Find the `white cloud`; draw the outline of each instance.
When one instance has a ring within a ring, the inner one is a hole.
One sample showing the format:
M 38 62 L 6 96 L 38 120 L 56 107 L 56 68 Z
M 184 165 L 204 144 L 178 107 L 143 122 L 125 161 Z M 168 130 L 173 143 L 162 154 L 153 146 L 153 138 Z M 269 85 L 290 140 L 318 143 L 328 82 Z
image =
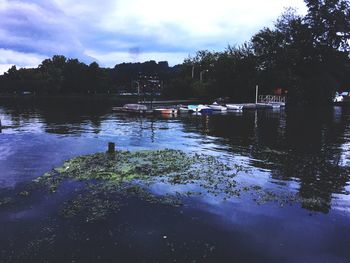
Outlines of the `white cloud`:
M 63 11 L 50 1 L 38 1 L 6 0 L 1 2 L 0 9 L 0 40 L 0 48 L 4 48 L 31 53 L 38 53 L 50 55 L 59 53 L 72 54 L 78 54 L 83 50 L 78 33 L 81 29 L 76 25 L 74 21 L 65 16 Z
M 1 75 L 8 71 L 14 64 L 0 64 L 0 75 Z
M 166 38 L 163 33 L 168 33 L 168 26 L 179 28 L 193 38 L 200 37 L 212 37 L 217 36 L 229 38 L 229 33 L 234 29 L 244 30 L 248 31 L 254 28 L 260 28 L 265 25 L 271 25 L 274 20 L 280 15 L 285 7 L 293 6 L 299 8 L 303 13 L 305 6 L 303 0 L 272 0 L 256 1 L 234 0 L 229 1 L 225 0 L 208 1 L 202 0 L 195 0 L 191 1 L 185 0 L 170 1 L 158 0 L 130 0 L 126 1 L 116 1 L 113 9 L 109 3 L 98 25 L 101 29 L 113 32 L 132 32 L 133 34 L 156 35 Z M 236 37 L 241 38 L 237 34 Z M 64 2 L 69 3 L 67 0 Z
M 39 54 L 31 53 L 26 53 L 10 50 L 0 48 L 0 74 L 2 74 L 8 70 L 11 66 L 15 65 L 19 67 L 27 68 L 31 67 L 35 67 L 38 65 L 47 57 Z
M 182 63 L 185 58 L 188 57 L 188 53 L 178 52 L 142 52 L 138 53 L 124 52 L 98 52 L 91 50 L 87 50 L 86 53 L 92 57 L 96 58 L 100 61 L 102 66 L 113 67 L 117 64 L 125 62 L 125 63 L 132 62 L 143 62 L 151 60 L 162 61 L 167 61 L 173 65 L 177 64 Z
M 253 1 L 239 0 L 218 0 L 214 1 L 198 0 L 179 0 L 175 1 L 157 0 L 47 0 L 0 0 L 0 48 L 17 51 L 21 54 L 28 53 L 38 58 L 60 54 L 70 57 L 75 57 L 87 62 L 96 58 L 101 64 L 110 66 L 123 61 L 143 60 L 147 59 L 168 60 L 171 64 L 180 62 L 189 55 L 200 49 L 221 50 L 229 44 L 236 45 L 248 40 L 252 35 L 265 26 L 272 26 L 274 22 L 283 11 L 284 7 L 297 7 L 301 13 L 305 13 L 306 8 L 303 0 L 257 0 Z M 138 56 L 132 55 L 127 51 L 134 48 L 141 50 Z

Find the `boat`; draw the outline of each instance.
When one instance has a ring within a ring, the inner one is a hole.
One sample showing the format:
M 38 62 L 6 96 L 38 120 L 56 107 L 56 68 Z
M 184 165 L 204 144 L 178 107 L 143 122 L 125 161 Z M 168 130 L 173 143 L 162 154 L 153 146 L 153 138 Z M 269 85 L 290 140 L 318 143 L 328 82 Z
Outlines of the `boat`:
M 263 103 L 259 102 L 261 103 L 256 103 L 256 108 L 259 109 L 273 109 L 273 107 L 271 103 Z
M 154 113 L 166 115 L 176 115 L 178 111 L 178 110 L 174 108 L 156 108 L 158 109 L 154 109 Z
M 179 113 L 190 113 L 194 111 L 189 109 L 186 107 L 182 107 L 184 106 L 178 108 L 178 110 Z
M 194 113 L 198 113 L 209 114 L 213 112 L 213 108 L 212 110 L 209 106 L 206 105 L 201 104 L 197 105 L 188 105 L 188 108 L 194 112 Z
M 148 110 L 146 105 L 138 104 L 126 104 L 122 107 L 115 107 L 114 106 L 113 111 L 119 112 L 136 113 L 146 113 Z
M 208 106 L 204 105 L 199 105 L 198 110 L 200 113 L 205 114 L 211 114 L 213 111 L 213 109 Z
M 227 110 L 243 110 L 243 104 L 226 104 Z
M 201 108 L 199 112 L 203 114 L 209 114 L 213 113 L 213 109 L 212 109 L 209 107 L 205 106 Z
M 274 103 L 270 103 L 272 107 L 272 109 L 280 109 L 285 107 L 285 103 L 282 102 L 278 103 L 280 102 L 276 102 Z
M 246 110 L 255 110 L 257 107 L 255 103 L 246 103 L 243 105 L 243 109 Z
M 350 101 L 350 92 L 345 91 L 341 93 L 339 93 L 337 92 L 335 96 L 333 101 L 334 101 L 335 104 L 337 104 L 341 105 L 346 103 L 347 105 Z
M 191 109 L 187 106 L 180 105 L 179 109 L 178 107 L 178 112 L 181 113 L 193 113 L 194 111 L 195 110 Z
M 198 104 L 200 105 L 189 105 L 187 106 L 189 110 L 192 110 L 194 112 L 199 112 L 199 108 L 203 106 L 204 105 Z
M 209 105 L 210 108 L 215 111 L 227 111 L 227 107 L 220 105 L 217 103 L 215 102 L 211 105 Z

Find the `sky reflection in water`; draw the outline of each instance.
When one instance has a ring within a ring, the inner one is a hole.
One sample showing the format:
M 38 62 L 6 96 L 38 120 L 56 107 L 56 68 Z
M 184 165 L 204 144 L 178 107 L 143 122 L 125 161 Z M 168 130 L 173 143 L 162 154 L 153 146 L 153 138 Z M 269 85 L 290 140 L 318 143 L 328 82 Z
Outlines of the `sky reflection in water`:
M 219 233 L 221 229 L 236 248 L 248 258 L 244 251 L 255 251 L 256 255 L 271 257 L 276 260 L 289 257 L 290 261 L 342 261 L 350 257 L 347 253 L 350 215 L 349 174 L 336 168 L 348 169 L 350 162 L 350 109 L 337 107 L 323 111 L 309 110 L 301 112 L 248 111 L 207 116 L 184 115 L 172 118 L 134 116 L 111 113 L 112 104 L 92 101 L 62 104 L 62 101 L 32 103 L 3 102 L 0 108 L 0 117 L 5 127 L 0 135 L 0 192 L 29 181 L 62 164 L 65 160 L 79 155 L 105 151 L 109 141 L 115 141 L 118 149 L 133 151 L 143 149 L 178 149 L 190 153 L 199 153 L 216 156 L 229 165 L 238 164 L 245 167 L 246 171 L 240 172 L 235 179 L 239 187 L 255 187 L 258 191 L 241 191 L 240 195 L 225 200 L 219 195 L 205 193 L 199 185 L 172 185 L 160 182 L 151 186 L 151 191 L 157 195 L 175 194 L 179 192 L 203 192 L 185 199 L 187 213 L 194 218 L 203 212 L 214 216 L 201 217 L 200 226 L 206 228 L 213 225 L 218 239 L 225 243 Z M 56 207 L 60 200 L 68 198 L 71 190 L 68 185 L 59 193 L 39 201 L 30 209 L 23 207 L 12 213 L 0 213 L 0 223 L 12 225 L 12 220 L 30 220 L 38 218 Z M 264 200 L 263 192 L 279 193 L 283 196 L 299 196 L 302 200 L 281 202 L 275 198 Z M 228 248 L 225 253 L 232 253 L 235 249 Z M 15 224 L 14 233 L 19 228 Z
M 21 105 L 6 102 L 0 109 L 2 124 L 9 127 L 2 130 L 0 137 L 0 165 L 1 169 L 0 180 L 0 188 L 13 187 L 18 183 L 28 181 L 61 164 L 66 159 L 83 154 L 105 151 L 107 142 L 115 141 L 118 149 L 128 150 L 172 148 L 191 153 L 200 153 L 217 156 L 226 162 L 243 165 L 251 171 L 247 174 L 241 173 L 236 180 L 267 187 L 277 188 L 282 185 L 285 191 L 299 191 L 300 195 L 323 198 L 328 203 L 332 202 L 332 198 L 340 203 L 341 199 L 347 200 L 349 192 L 349 175 L 334 174 L 333 168 L 337 166 L 349 166 L 350 145 L 350 109 L 337 107 L 323 112 L 311 111 L 286 113 L 277 111 L 254 111 L 205 116 L 188 115 L 168 118 L 131 116 L 111 113 L 111 105 L 97 102 L 62 105 L 62 102 Z M 328 212 L 330 207 L 324 207 L 324 212 Z

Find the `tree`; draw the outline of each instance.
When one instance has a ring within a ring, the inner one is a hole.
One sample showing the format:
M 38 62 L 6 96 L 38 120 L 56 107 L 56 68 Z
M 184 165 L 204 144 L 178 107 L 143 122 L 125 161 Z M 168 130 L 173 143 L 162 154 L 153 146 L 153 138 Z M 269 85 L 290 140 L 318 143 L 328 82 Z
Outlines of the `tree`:
M 309 27 L 312 31 L 314 37 L 315 43 L 332 48 L 336 50 L 341 50 L 349 52 L 350 45 L 349 41 L 350 35 L 350 5 L 348 0 L 304 0 L 308 8 L 308 12 L 305 18 L 305 22 Z
M 304 18 L 297 15 L 294 10 L 289 9 L 278 19 L 274 29 L 265 29 L 261 31 L 252 38 L 253 47 L 259 63 L 259 81 L 270 90 L 278 86 L 287 88 L 289 92 L 288 100 L 289 104 L 322 104 L 330 102 L 334 93 L 340 86 L 345 74 L 346 65 L 349 63 L 348 52 L 343 49 L 347 46 L 345 39 L 342 39 L 344 34 L 334 34 L 335 27 L 330 26 L 332 18 L 323 24 L 319 23 L 320 15 L 318 10 L 322 10 L 323 14 L 327 8 L 331 8 L 330 13 L 334 12 L 332 3 L 342 1 L 325 1 L 321 6 L 320 1 L 309 1 L 309 14 Z

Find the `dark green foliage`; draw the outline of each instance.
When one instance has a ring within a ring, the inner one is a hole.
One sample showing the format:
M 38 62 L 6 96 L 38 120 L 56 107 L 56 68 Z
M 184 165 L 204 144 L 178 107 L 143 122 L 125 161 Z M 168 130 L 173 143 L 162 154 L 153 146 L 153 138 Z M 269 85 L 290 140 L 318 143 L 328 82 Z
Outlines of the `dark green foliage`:
M 116 65 L 114 69 L 102 68 L 95 61 L 88 66 L 76 59 L 67 59 L 66 57 L 56 55 L 49 59 L 45 59 L 37 68 L 27 69 L 18 69 L 14 66 L 7 71 L 4 75 L 0 76 L 0 93 L 21 94 L 24 92 L 29 92 L 33 94 L 55 94 L 105 94 L 116 93 L 120 91 L 132 91 L 131 82 L 138 79 L 139 74 L 152 75 L 157 75 L 163 82 L 168 82 L 169 76 L 171 69 L 166 62 L 159 62 L 151 61 L 143 63 L 133 63 Z
M 185 86 L 188 93 L 198 97 L 212 98 L 229 96 L 232 101 L 243 102 L 254 101 L 254 89 L 257 83 L 260 87 L 260 93 L 267 94 L 273 94 L 276 89 L 288 90 L 288 101 L 289 105 L 327 104 L 331 101 L 335 92 L 349 89 L 350 85 L 349 35 L 350 29 L 350 10 L 348 1 L 340 0 L 325 1 L 315 0 L 306 2 L 309 10 L 305 17 L 300 16 L 291 8 L 287 9 L 276 22 L 275 28 L 264 28 L 252 37 L 251 41 L 239 47 L 230 46 L 222 52 L 198 51 L 195 57 L 187 59 L 181 66 L 181 70 L 176 79 L 178 85 L 177 89 L 181 90 L 180 85 Z
M 349 65 L 348 35 L 349 29 L 348 25 L 350 21 L 349 15 L 349 6 L 342 1 L 306 1 L 309 8 L 308 14 L 304 17 L 296 15 L 294 10 L 288 9 L 280 18 L 277 22 L 274 30 L 269 29 L 265 29 L 261 31 L 252 38 L 253 46 L 260 66 L 259 81 L 266 91 L 277 87 L 289 89 L 289 104 L 322 104 L 330 102 L 335 91 L 346 89 L 349 83 L 346 77 L 349 73 Z

